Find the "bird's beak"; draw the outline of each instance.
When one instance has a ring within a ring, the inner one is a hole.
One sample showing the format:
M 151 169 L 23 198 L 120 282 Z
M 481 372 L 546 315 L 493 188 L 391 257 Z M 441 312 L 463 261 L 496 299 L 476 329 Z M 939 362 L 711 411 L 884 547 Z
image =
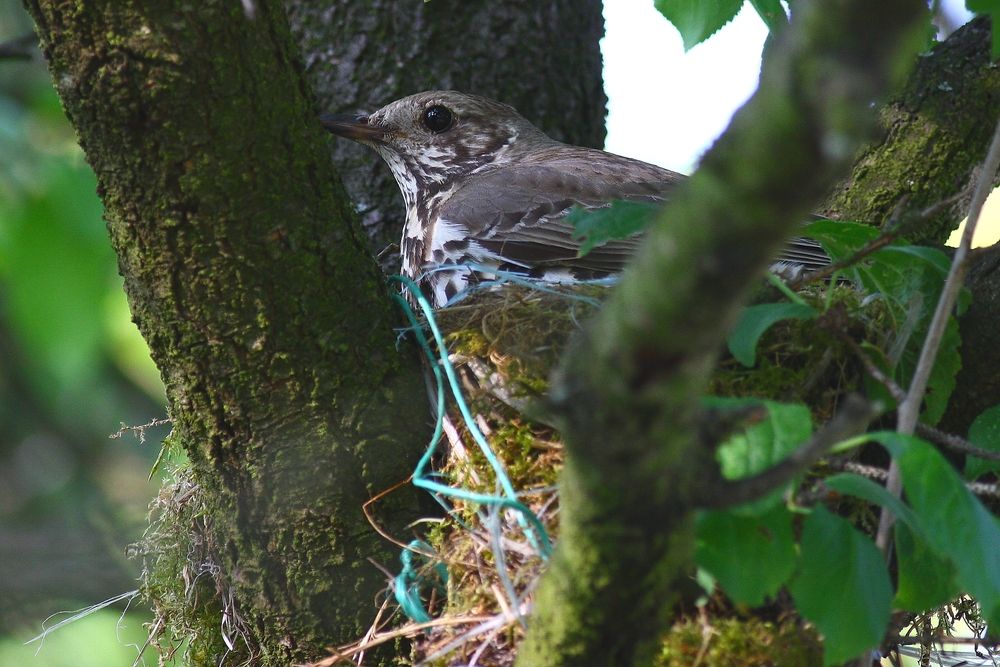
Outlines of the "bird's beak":
M 353 140 L 365 143 L 383 143 L 387 136 L 386 130 L 382 127 L 370 125 L 367 116 L 348 114 L 322 114 L 319 119 L 322 125 L 333 134 Z

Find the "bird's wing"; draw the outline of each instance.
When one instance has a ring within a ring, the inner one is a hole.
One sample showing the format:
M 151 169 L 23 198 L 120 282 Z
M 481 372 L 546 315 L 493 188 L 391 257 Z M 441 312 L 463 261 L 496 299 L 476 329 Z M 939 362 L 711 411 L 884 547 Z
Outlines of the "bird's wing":
M 818 270 L 830 264 L 830 257 L 823 249 L 820 243 L 812 239 L 801 237 L 790 239 L 777 259 L 779 263 L 783 262 L 800 266 L 800 270 L 811 271 Z
M 594 152 L 595 159 L 590 163 L 566 165 L 549 159 L 545 164 L 508 165 L 503 168 L 476 175 L 450 197 L 439 213 L 440 218 L 467 231 L 469 240 L 503 263 L 530 269 L 555 265 L 602 274 L 619 271 L 638 248 L 639 237 L 609 241 L 578 258 L 580 242 L 566 216 L 574 207 L 589 209 L 607 206 L 614 200 L 662 201 L 670 189 L 683 179 L 682 175 L 639 162 L 633 165 L 612 164 L 603 159 L 604 154 Z
M 471 244 L 477 245 L 499 262 L 526 269 L 543 268 L 555 265 L 572 269 L 583 277 L 589 272 L 597 276 L 620 271 L 635 253 L 641 240 L 641 235 L 608 242 L 593 249 L 583 257 L 578 257 L 580 242 L 566 216 L 574 207 L 589 209 L 604 207 L 616 200 L 663 202 L 672 189 L 685 179 L 683 175 L 641 162 L 593 151 L 587 151 L 588 160 L 574 159 L 571 165 L 552 159 L 539 163 L 511 165 L 477 174 L 451 196 L 440 211 L 440 218 L 464 232 L 464 239 L 449 241 L 455 246 L 448 250 L 460 252 Z M 791 266 L 797 272 L 814 270 L 829 264 L 829 258 L 816 241 L 796 237 L 788 243 L 773 265 L 782 271 Z

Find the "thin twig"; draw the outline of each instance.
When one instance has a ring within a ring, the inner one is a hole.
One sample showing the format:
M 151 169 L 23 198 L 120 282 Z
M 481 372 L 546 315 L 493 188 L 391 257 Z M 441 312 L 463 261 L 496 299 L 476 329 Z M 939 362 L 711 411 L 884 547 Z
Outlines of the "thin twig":
M 846 460 L 842 461 L 833 460 L 826 463 L 831 469 L 838 469 L 865 477 L 869 479 L 883 481 L 887 478 L 888 472 L 886 469 L 878 466 L 859 463 L 855 461 Z
M 146 436 L 146 430 L 159 426 L 172 423 L 170 416 L 165 418 L 154 418 L 146 424 L 130 426 L 121 421 L 119 431 L 109 435 L 109 439 L 118 439 L 124 436 L 125 432 L 130 432 L 138 438 L 140 443 L 144 443 Z
M 919 422 L 915 425 L 917 435 L 953 450 L 976 456 L 983 459 L 995 461 L 1000 461 L 1000 452 L 979 447 L 956 435 L 942 431 L 926 424 Z M 856 342 L 846 334 L 838 332 L 838 336 L 851 350 L 859 360 L 870 377 L 880 383 L 898 403 L 905 399 L 906 393 L 893 379 L 876 366 L 872 360 Z
M 1000 452 L 979 447 L 956 435 L 942 431 L 931 426 L 919 422 L 916 426 L 916 434 L 924 438 L 953 450 L 968 454 L 987 460 L 1000 461 Z
M 485 621 L 462 634 L 452 639 L 446 644 L 421 660 L 420 665 L 427 665 L 436 660 L 450 653 L 475 638 L 498 629 L 502 629 L 515 623 L 515 619 L 507 616 L 504 614 L 499 614 Z
M 376 520 L 372 506 L 386 496 L 403 487 L 408 486 L 412 479 L 412 475 L 405 479 L 395 483 L 385 489 L 380 491 L 374 496 L 363 503 L 362 507 L 363 513 L 370 526 L 381 536 L 388 541 L 401 549 L 408 550 L 428 558 L 436 558 L 434 554 L 425 553 L 418 549 L 413 548 L 409 545 L 397 539 L 381 526 L 381 524 Z
M 918 419 L 921 405 L 948 320 L 952 312 L 968 268 L 967 259 L 971 244 L 983 206 L 993 187 L 994 178 L 1000 166 L 1000 121 L 998 121 L 987 155 L 980 169 L 971 200 L 965 229 L 955 254 L 929 327 L 913 377 L 905 399 L 899 405 L 897 412 L 897 432 L 908 435 L 913 435 Z M 877 546 L 887 555 L 894 515 L 886 508 L 882 509 L 876 540 Z M 894 496 L 899 497 L 902 489 L 901 473 L 897 463 L 894 459 L 890 465 L 887 488 Z
M 831 460 L 826 465 L 831 468 L 853 473 L 873 480 L 884 481 L 888 478 L 888 470 L 877 466 L 861 464 L 853 461 L 845 461 Z M 972 493 L 978 497 L 984 497 L 995 498 L 1000 497 L 1000 485 L 977 482 L 965 482 L 965 487 Z M 802 501 L 800 504 L 809 504 Z M 821 498 L 824 494 L 819 494 Z
M 853 354 L 858 358 L 865 370 L 873 379 L 881 384 L 889 393 L 892 398 L 898 403 L 902 401 L 905 397 L 905 392 L 894 380 L 875 364 L 856 341 L 847 334 L 842 332 L 836 332 L 839 339 L 846 344 Z

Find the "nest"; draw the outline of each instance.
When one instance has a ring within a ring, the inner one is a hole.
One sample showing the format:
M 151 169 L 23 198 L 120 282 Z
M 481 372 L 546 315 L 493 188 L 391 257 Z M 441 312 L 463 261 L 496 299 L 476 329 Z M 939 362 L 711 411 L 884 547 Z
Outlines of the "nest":
M 558 538 L 559 503 L 556 482 L 565 457 L 561 438 L 548 415 L 544 399 L 550 375 L 575 332 L 598 310 L 607 288 L 593 285 L 552 291 L 508 284 L 502 289 L 478 292 L 451 307 L 436 311 L 435 318 L 444 335 L 448 356 L 460 372 L 463 392 L 474 416 L 475 426 L 486 436 L 526 506 L 538 517 L 552 541 Z M 515 511 L 453 500 L 448 518 L 435 522 L 425 537 L 437 561 L 448 567 L 447 591 L 428 589 L 425 598 L 431 622 L 410 622 L 390 631 L 392 603 L 386 602 L 368 636 L 315 665 L 346 664 L 370 646 L 404 637 L 411 640 L 411 660 L 419 665 L 482 665 L 500 667 L 513 664 L 518 644 L 524 634 L 533 592 L 547 564 Z M 826 320 L 779 323 L 760 341 L 757 368 L 748 370 L 729 358 L 723 357 L 710 392 L 730 396 L 767 396 L 807 402 L 820 420 L 834 413 L 838 397 L 860 385 L 861 367 L 848 348 L 838 342 L 842 336 L 866 335 L 853 329 L 881 324 L 868 310 L 864 322 L 854 316 L 862 307 L 860 295 L 848 287 L 824 286 L 802 296 L 820 306 L 832 288 L 837 305 Z M 710 655 L 736 640 L 707 639 L 739 636 L 741 623 L 755 623 L 744 651 L 747 655 L 780 655 L 794 634 L 801 634 L 801 655 L 818 655 L 818 639 L 793 621 L 773 623 L 727 617 L 731 609 L 714 618 L 682 617 L 665 639 L 659 665 L 687 665 L 694 654 Z M 437 469 L 449 485 L 485 494 L 497 493 L 497 480 L 458 412 L 449 406 L 444 426 L 448 452 Z M 422 572 L 429 581 L 436 579 L 430 562 Z M 729 664 L 764 665 L 749 658 L 747 662 Z

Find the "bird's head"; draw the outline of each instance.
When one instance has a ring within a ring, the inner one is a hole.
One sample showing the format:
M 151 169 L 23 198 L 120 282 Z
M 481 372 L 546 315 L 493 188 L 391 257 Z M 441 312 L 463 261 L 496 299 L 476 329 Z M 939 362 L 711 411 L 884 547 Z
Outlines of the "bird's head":
M 525 148 L 551 140 L 510 106 L 479 96 L 452 91 L 428 91 L 397 100 L 369 115 L 322 115 L 320 119 L 325 128 L 334 134 L 354 140 L 374 148 L 390 166 L 408 204 L 415 200 L 417 193 L 440 189 L 457 177 L 463 176 L 486 165 L 504 162 Z

